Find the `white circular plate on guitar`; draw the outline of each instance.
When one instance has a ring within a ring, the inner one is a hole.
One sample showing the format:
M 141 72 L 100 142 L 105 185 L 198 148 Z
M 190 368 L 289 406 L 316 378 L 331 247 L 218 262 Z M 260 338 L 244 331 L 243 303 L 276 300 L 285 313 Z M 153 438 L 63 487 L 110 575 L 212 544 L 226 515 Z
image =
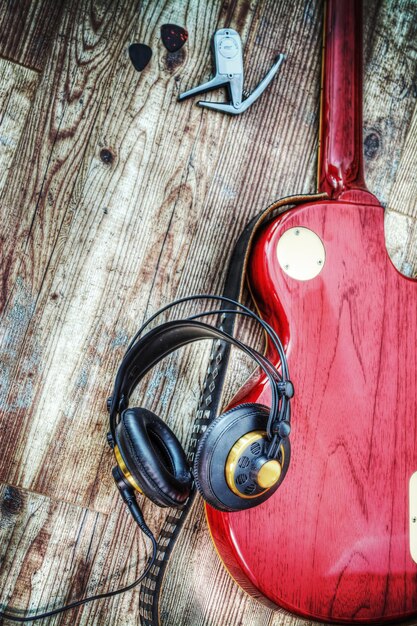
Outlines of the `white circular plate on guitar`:
M 310 280 L 316 277 L 322 270 L 324 266 L 326 257 L 324 245 L 320 237 L 310 229 L 301 226 L 288 229 L 281 237 L 278 242 L 277 249 L 277 255 L 279 264 L 283 271 L 292 278 L 303 281 Z

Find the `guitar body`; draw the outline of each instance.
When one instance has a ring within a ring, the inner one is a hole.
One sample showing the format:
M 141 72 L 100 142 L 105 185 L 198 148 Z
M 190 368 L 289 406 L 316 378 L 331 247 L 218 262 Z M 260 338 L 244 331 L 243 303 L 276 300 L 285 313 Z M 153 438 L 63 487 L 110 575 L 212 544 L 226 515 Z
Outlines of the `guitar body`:
M 263 318 L 279 332 L 285 346 L 295 393 L 292 407 L 291 464 L 283 484 L 271 498 L 258 507 L 237 513 L 222 513 L 207 506 L 207 518 L 218 553 L 233 577 L 250 593 L 284 609 L 312 619 L 349 623 L 378 623 L 407 618 L 417 614 L 417 566 L 410 553 L 409 480 L 417 468 L 417 283 L 401 275 L 391 263 L 385 248 L 383 209 L 371 194 L 358 190 L 344 193 L 336 200 L 302 205 L 279 216 L 258 234 L 249 262 L 248 277 L 252 293 Z M 309 281 L 290 278 L 278 262 L 277 245 L 286 230 L 300 226 L 312 230 L 323 242 L 326 256 L 322 271 Z M 270 403 L 267 381 L 258 374 L 250 379 L 231 404 L 250 402 Z M 268 355 L 278 363 L 272 351 Z

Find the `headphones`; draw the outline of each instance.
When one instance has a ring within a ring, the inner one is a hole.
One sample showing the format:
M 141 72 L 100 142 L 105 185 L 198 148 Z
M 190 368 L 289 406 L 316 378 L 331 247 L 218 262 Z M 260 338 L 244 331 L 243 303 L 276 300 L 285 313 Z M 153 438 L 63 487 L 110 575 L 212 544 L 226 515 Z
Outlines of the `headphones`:
M 190 495 L 194 483 L 206 502 L 215 508 L 224 511 L 239 511 L 261 504 L 274 493 L 284 478 L 290 462 L 290 400 L 294 392 L 289 376 L 287 360 L 279 337 L 269 325 L 244 305 L 230 298 L 210 295 L 198 295 L 179 299 L 162 308 L 144 323 L 130 342 L 117 373 L 112 395 L 107 402 L 110 419 L 110 431 L 106 437 L 117 459 L 112 474 L 121 495 L 135 521 L 152 543 L 152 553 L 142 574 L 132 583 L 114 590 L 90 596 L 49 611 L 32 615 L 21 615 L 0 611 L 0 616 L 19 623 L 34 621 L 53 616 L 95 600 L 107 598 L 126 592 L 139 584 L 152 568 L 157 556 L 157 544 L 155 538 L 144 519 L 135 497 L 135 491 L 143 494 L 161 507 L 182 508 Z M 192 469 L 188 464 L 184 450 L 172 430 L 153 412 L 141 407 L 129 407 L 129 398 L 142 379 L 160 360 L 186 344 L 204 339 L 217 339 L 216 349 L 220 350 L 222 341 L 235 346 L 253 358 L 269 379 L 271 390 L 271 408 L 255 403 L 240 404 L 214 419 L 206 429 L 198 443 Z M 257 321 L 268 335 L 280 358 L 282 373 L 262 354 L 235 338 L 220 327 L 214 327 L 197 319 L 212 314 L 242 315 Z M 206 311 L 186 318 L 164 323 L 143 334 L 148 325 L 159 315 L 173 307 L 192 300 L 214 300 L 227 303 L 229 308 Z
M 107 403 L 110 419 L 109 444 L 114 451 L 117 467 L 112 471 L 120 492 L 139 492 L 161 507 L 183 508 L 194 484 L 206 502 L 216 509 L 229 512 L 245 510 L 261 504 L 275 492 L 285 477 L 290 461 L 290 400 L 294 392 L 289 376 L 288 365 L 280 339 L 272 327 L 249 309 L 235 300 L 220 296 L 201 295 L 186 297 L 175 301 L 156 312 L 139 330 L 131 341 L 117 372 L 112 394 Z M 198 443 L 192 466 L 187 461 L 186 454 L 174 433 L 158 415 L 143 407 L 129 407 L 129 398 L 146 374 L 165 357 L 187 344 L 208 339 L 218 340 L 215 349 L 225 342 L 240 349 L 252 358 L 267 376 L 271 391 L 271 408 L 255 403 L 240 404 L 215 418 L 206 428 Z M 266 357 L 219 327 L 215 327 L 198 319 L 212 314 L 243 315 L 257 321 L 267 333 L 280 358 L 281 374 Z M 193 300 L 215 300 L 227 303 L 229 308 L 206 311 L 196 315 L 163 323 L 143 334 L 148 325 L 162 313 L 175 306 Z

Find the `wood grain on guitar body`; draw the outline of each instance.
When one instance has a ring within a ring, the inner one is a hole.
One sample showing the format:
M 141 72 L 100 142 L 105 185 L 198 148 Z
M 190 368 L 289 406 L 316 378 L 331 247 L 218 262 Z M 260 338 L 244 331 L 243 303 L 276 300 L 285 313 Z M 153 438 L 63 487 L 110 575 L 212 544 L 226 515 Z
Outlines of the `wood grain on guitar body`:
M 380 623 L 413 617 L 417 614 L 416 511 L 417 478 L 410 479 L 417 470 L 417 283 L 400 274 L 391 262 L 385 247 L 383 208 L 364 184 L 362 152 L 362 64 L 361 5 L 357 0 L 329 0 L 327 7 L 319 166 L 319 190 L 327 192 L 330 200 L 308 203 L 289 210 L 262 229 L 253 246 L 247 274 L 253 296 L 264 318 L 281 334 L 285 344 L 295 391 L 293 414 L 292 461 L 286 479 L 276 494 L 261 506 L 241 513 L 224 514 L 207 507 L 207 516 L 214 542 L 228 570 L 243 588 L 268 603 L 312 619 L 345 623 Z M 313 278 L 297 279 L 288 274 L 276 251 L 285 232 L 299 228 L 310 229 L 324 245 L 325 264 Z M 268 402 L 269 395 L 264 379 L 255 376 L 232 402 Z

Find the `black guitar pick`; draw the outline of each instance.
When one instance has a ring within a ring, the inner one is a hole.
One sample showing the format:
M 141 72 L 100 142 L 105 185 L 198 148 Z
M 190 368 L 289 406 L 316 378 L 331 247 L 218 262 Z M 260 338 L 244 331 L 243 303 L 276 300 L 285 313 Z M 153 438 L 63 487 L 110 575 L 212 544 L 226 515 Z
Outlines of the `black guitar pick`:
M 161 35 L 162 41 L 165 46 L 169 52 L 175 52 L 182 48 L 186 42 L 188 38 L 188 32 L 182 27 L 178 26 L 174 24 L 165 24 L 161 26 Z
M 130 59 L 134 67 L 138 71 L 142 71 L 146 67 L 150 60 L 152 55 L 152 51 L 150 47 L 144 44 L 138 43 L 134 43 L 129 46 L 128 51 Z

